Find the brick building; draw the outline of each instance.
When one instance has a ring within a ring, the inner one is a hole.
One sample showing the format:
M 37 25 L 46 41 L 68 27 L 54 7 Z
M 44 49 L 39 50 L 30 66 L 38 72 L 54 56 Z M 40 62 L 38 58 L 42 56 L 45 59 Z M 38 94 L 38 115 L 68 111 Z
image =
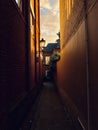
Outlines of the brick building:
M 7 1 L 1 0 L 0 3 L 0 129 L 3 130 L 13 129 L 17 128 L 17 124 L 19 124 L 20 123 L 22 119 L 24 114 L 25 114 L 31 103 L 31 92 L 33 97 L 34 96 L 36 87 L 38 82 L 39 82 L 40 76 L 40 62 L 36 62 L 36 57 L 40 56 L 39 52 L 39 30 L 40 32 L 39 25 L 39 0 L 29 0 L 5 0 Z M 22 108 L 22 106 L 24 111 L 19 111 L 20 108 Z
M 93 130 L 98 129 L 98 122 L 97 124 L 98 116 L 98 105 L 97 101 L 98 97 L 98 61 L 97 57 L 98 53 L 98 43 L 97 45 L 98 39 L 98 35 L 97 37 L 98 31 L 98 19 L 97 15 L 98 9 L 98 1 L 96 0 L 69 0 L 63 1 L 65 0 L 60 0 L 60 33 L 61 55 L 61 59 L 58 63 L 57 71 L 57 75 L 58 87 L 64 103 L 70 106 L 70 111 L 72 111 L 77 118 L 84 129 Z

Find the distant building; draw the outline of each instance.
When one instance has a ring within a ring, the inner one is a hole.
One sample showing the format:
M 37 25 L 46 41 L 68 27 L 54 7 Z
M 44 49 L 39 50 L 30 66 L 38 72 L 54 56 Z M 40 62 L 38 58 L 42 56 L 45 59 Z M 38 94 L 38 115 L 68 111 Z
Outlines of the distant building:
M 44 48 L 43 53 L 44 60 L 43 64 L 43 68 L 44 72 L 43 71 L 44 75 L 46 72 L 46 75 L 48 70 L 49 72 L 50 66 L 50 59 L 53 54 L 53 53 L 60 52 L 60 44 L 58 43 L 48 43 L 46 47 Z

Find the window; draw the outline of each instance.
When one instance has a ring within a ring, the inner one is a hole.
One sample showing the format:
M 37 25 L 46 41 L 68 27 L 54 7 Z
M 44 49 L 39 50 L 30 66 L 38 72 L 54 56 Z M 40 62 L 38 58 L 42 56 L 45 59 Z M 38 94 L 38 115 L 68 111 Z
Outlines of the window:
M 22 11 L 22 0 L 15 0 L 17 4 L 21 11 Z
M 49 65 L 50 61 L 50 56 L 46 56 L 45 59 L 45 64 L 48 65 Z
M 65 2 L 67 15 L 67 19 L 68 19 L 71 13 L 72 8 L 74 7 L 74 0 L 66 0 Z

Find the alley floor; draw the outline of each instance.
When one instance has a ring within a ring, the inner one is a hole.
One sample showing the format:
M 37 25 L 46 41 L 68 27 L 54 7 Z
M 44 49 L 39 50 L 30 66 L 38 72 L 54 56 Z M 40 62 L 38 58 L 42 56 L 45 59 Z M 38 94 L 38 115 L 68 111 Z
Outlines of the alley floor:
M 36 100 L 35 104 L 32 107 L 27 117 L 19 130 L 83 130 L 79 124 L 78 121 L 74 120 L 71 116 L 67 109 L 67 108 L 64 107 L 63 104 L 62 104 L 56 89 L 52 82 L 46 82 L 44 84 L 43 82 L 43 87 L 41 92 Z

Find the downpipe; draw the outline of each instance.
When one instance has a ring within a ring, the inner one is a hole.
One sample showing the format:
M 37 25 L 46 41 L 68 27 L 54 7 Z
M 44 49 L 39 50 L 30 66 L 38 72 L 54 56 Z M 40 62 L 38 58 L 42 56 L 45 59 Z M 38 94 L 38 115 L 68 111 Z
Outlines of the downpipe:
M 86 52 L 86 73 L 87 83 L 86 81 L 87 85 L 87 130 L 90 130 L 90 88 L 89 75 L 89 47 L 88 43 L 89 45 L 88 36 L 88 26 L 87 13 L 87 0 L 84 0 L 84 14 L 85 28 L 85 38 Z

